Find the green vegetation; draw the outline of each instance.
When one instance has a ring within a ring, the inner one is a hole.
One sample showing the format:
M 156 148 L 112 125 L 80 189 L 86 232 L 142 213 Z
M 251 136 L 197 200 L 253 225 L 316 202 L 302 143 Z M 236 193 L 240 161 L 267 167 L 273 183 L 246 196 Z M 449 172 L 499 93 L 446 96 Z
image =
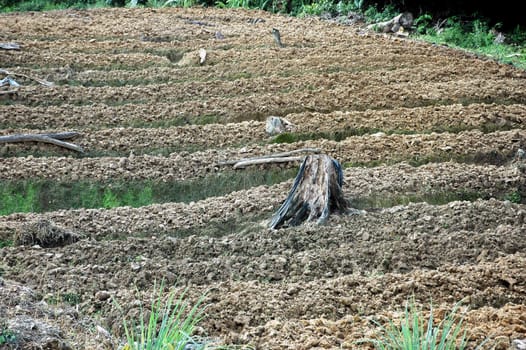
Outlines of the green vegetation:
M 20 191 L 18 186 L 12 187 L 8 185 L 6 186 L 0 186 L 0 215 L 6 215 L 15 212 L 33 212 L 38 210 L 37 203 L 37 188 L 33 183 L 28 183 L 24 187 L 24 191 Z
M 191 344 L 193 349 L 204 349 L 206 345 L 194 341 L 191 336 L 195 327 L 201 320 L 204 315 L 204 308 L 202 305 L 205 295 L 201 296 L 195 305 L 191 306 L 185 299 L 187 290 L 183 291 L 177 298 L 174 290 L 169 291 L 168 296 L 163 299 L 164 287 L 164 283 L 161 283 L 156 296 L 153 298 L 150 310 L 146 311 L 141 303 L 140 308 L 139 320 L 131 320 L 123 319 L 123 324 L 127 342 L 123 349 L 130 350 L 181 350 L 187 348 L 187 344 Z M 122 308 L 116 303 L 117 307 L 122 311 Z
M 505 196 L 504 199 L 510 201 L 510 202 L 518 204 L 522 202 L 522 199 L 523 197 L 520 191 L 518 190 L 510 193 Z
M 57 305 L 60 303 L 65 303 L 71 306 L 74 306 L 80 304 L 82 300 L 80 295 L 76 293 L 72 292 L 68 292 L 70 293 L 62 293 L 55 295 L 50 296 L 46 298 L 46 302 L 53 305 Z
M 364 197 L 352 198 L 351 203 L 352 207 L 358 209 L 383 208 L 388 208 L 400 205 L 406 205 L 410 203 L 414 203 L 425 202 L 432 205 L 443 205 L 455 201 L 474 201 L 478 199 L 488 199 L 493 196 L 487 193 L 472 191 L 463 190 L 459 191 L 436 191 L 424 193 L 385 195 L 375 195 Z
M 16 333 L 15 333 L 11 330 L 7 328 L 7 325 L 3 324 L 0 324 L 0 346 L 8 344 L 12 344 L 16 342 Z
M 98 8 L 109 6 L 108 5 L 106 0 L 21 0 L 23 1 L 15 0 L 0 0 L 0 6 L 1 12 L 26 11 L 37 11 L 60 10 L 70 8 L 75 9 Z
M 13 245 L 13 241 L 11 240 L 6 240 L 0 239 L 0 249 L 6 247 L 14 246 Z M 1 277 L 1 273 L 0 275 Z
M 498 32 L 499 24 L 495 28 L 491 28 L 486 20 L 480 19 L 475 19 L 471 21 L 464 21 L 457 17 L 452 17 L 446 20 L 443 25 L 433 23 L 432 15 L 425 14 L 415 19 L 417 38 L 438 44 L 442 44 L 470 51 L 498 60 L 505 63 L 513 64 L 521 68 L 526 69 L 526 29 L 517 26 L 512 32 L 506 35 Z
M 466 348 L 467 342 L 466 332 L 463 326 L 463 315 L 458 316 L 457 312 L 460 306 L 460 303 L 455 304 L 450 313 L 446 314 L 443 320 L 435 325 L 432 306 L 430 307 L 429 318 L 424 318 L 421 309 L 417 309 L 413 300 L 410 305 L 406 305 L 404 316 L 398 327 L 392 320 L 386 328 L 378 323 L 382 334 L 379 339 L 370 339 L 364 342 L 372 343 L 376 349 L 383 350 L 391 349 L 410 350 L 462 350 Z
M 88 181 L 62 182 L 47 180 L 23 181 L 0 181 L 0 215 L 6 215 L 17 212 L 42 212 L 73 208 L 111 208 L 121 206 L 141 207 L 155 203 L 178 202 L 188 202 L 200 200 L 210 197 L 225 195 L 232 192 L 261 185 L 272 185 L 295 177 L 296 169 L 281 170 L 275 169 L 266 171 L 248 170 L 241 172 L 226 171 L 220 174 L 192 180 L 163 182 L 150 180 L 138 181 L 113 180 L 109 183 Z

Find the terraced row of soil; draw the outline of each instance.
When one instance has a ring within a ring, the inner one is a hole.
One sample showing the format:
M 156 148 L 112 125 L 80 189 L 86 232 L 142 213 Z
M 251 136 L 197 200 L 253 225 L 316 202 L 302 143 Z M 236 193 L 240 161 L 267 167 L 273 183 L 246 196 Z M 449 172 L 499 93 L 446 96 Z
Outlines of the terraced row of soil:
M 0 135 L 77 131 L 80 135 L 71 141 L 83 147 L 83 154 L 41 143 L 2 144 L 0 148 L 0 185 L 45 180 L 68 187 L 81 180 L 106 187 L 117 181 L 152 181 L 182 184 L 197 180 L 211 185 L 218 177 L 239 179 L 248 174 L 292 171 L 298 163 L 260 165 L 247 170 L 233 170 L 225 161 L 314 147 L 340 161 L 344 167 L 344 191 L 352 205 L 365 211 L 361 214 L 331 217 L 327 225 L 268 230 L 267 221 L 285 198 L 293 180 L 235 190 L 225 184 L 222 195 L 187 203 L 171 201 L 138 207 L 103 209 L 74 208 L 40 213 L 17 213 L 0 216 L 0 326 L 19 332 L 18 343 L 26 347 L 107 349 L 122 345 L 122 314 L 135 317 L 154 291 L 154 282 L 163 279 L 179 290 L 189 287 L 189 299 L 195 300 L 206 291 L 207 315 L 196 333 L 219 343 L 266 349 L 373 348 L 359 339 L 379 337 L 377 323 L 400 319 L 408 299 L 427 310 L 431 301 L 438 319 L 462 299 L 471 349 L 485 339 L 491 349 L 509 349 L 514 340 L 526 338 L 526 188 L 524 150 L 526 146 L 526 76 L 523 71 L 446 47 L 363 32 L 358 28 L 310 19 L 299 19 L 253 11 L 206 9 L 105 9 L 1 15 L 0 41 L 16 41 L 23 46 L 21 51 L 0 51 L 0 68 L 55 82 L 49 89 L 25 77 L 15 77 L 22 86 L 17 95 L 0 99 Z M 265 119 L 272 115 L 282 116 L 295 125 L 289 134 L 270 137 L 265 132 Z M 39 240 L 33 233 L 41 227 L 53 227 L 64 235 Z M 279 28 L 286 47 L 278 48 L 272 40 L 271 28 Z M 207 49 L 206 63 L 198 65 L 200 48 Z M 35 323 L 40 332 L 23 327 Z M 191 191 L 205 192 L 201 184 Z

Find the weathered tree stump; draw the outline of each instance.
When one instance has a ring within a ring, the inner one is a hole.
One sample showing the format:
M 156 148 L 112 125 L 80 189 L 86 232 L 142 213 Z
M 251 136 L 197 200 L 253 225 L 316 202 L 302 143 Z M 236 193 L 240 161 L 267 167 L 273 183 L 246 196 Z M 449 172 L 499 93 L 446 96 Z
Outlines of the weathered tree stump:
M 283 133 L 289 131 L 291 131 L 294 127 L 294 125 L 289 121 L 283 118 L 275 116 L 271 116 L 267 118 L 265 130 L 267 134 L 272 136 Z
M 391 32 L 395 33 L 399 32 L 400 28 L 403 28 L 407 30 L 410 29 L 413 23 L 413 16 L 410 12 L 405 12 L 398 15 L 390 20 L 382 22 L 372 24 L 366 27 L 369 29 L 373 29 L 380 32 L 386 33 Z
M 277 229 L 284 226 L 295 226 L 305 222 L 310 222 L 315 221 L 320 225 L 326 221 L 331 213 L 347 213 L 350 209 L 348 201 L 344 198 L 342 189 L 343 181 L 343 173 L 340 163 L 336 160 L 326 155 L 308 155 L 305 158 L 294 181 L 292 188 L 287 198 L 272 218 L 269 225 L 270 229 Z

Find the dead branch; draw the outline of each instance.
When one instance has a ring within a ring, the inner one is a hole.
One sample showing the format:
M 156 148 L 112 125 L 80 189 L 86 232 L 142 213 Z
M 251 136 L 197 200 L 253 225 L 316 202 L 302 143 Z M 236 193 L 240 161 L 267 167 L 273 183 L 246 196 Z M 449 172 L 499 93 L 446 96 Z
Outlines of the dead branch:
M 261 158 L 241 161 L 234 164 L 233 169 L 240 169 L 250 165 L 255 165 L 273 163 L 281 163 L 298 161 L 302 161 L 304 157 L 267 157 L 265 158 Z
M 79 146 L 75 144 L 67 142 L 61 140 L 65 139 L 69 139 L 79 135 L 79 133 L 73 132 L 65 132 L 61 133 L 39 134 L 22 134 L 14 135 L 0 136 L 0 143 L 6 143 L 29 142 L 40 142 L 53 144 L 57 146 L 76 151 L 76 152 L 83 153 L 83 149 Z
M 235 160 L 231 160 L 223 161 L 216 164 L 220 166 L 227 165 L 234 165 L 241 162 L 248 161 L 264 159 L 269 158 L 274 158 L 287 157 L 291 156 L 295 154 L 306 153 L 312 153 L 316 154 L 321 152 L 321 150 L 317 148 L 305 148 L 301 149 L 285 152 L 255 157 L 251 157 L 242 159 Z

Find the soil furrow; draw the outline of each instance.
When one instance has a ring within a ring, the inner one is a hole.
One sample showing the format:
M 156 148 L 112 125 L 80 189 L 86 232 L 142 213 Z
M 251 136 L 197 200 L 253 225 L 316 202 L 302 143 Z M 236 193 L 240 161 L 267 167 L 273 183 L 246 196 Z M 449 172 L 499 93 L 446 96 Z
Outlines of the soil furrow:
M 270 218 L 270 212 L 276 209 L 285 196 L 292 182 L 288 181 L 271 187 L 257 187 L 243 191 L 231 193 L 223 197 L 214 197 L 188 204 L 172 203 L 138 208 L 122 207 L 109 210 L 91 209 L 68 210 L 39 214 L 16 214 L 0 217 L 0 221 L 4 238 L 10 240 L 15 229 L 23 227 L 23 223 L 41 219 L 48 219 L 59 225 L 88 234 L 99 239 L 106 237 L 120 237 L 167 233 L 177 234 L 177 231 L 192 230 L 212 223 L 225 224 L 225 231 L 215 230 L 213 226 L 210 232 L 215 235 L 229 233 L 227 224 L 232 223 L 235 227 L 240 224 L 240 216 L 255 216 L 252 220 L 258 221 L 261 217 Z M 450 200 L 463 193 L 472 193 L 474 198 L 486 198 L 495 197 L 502 198 L 515 192 L 523 193 L 525 185 L 522 172 L 515 166 L 503 167 L 479 166 L 450 163 L 432 164 L 416 168 L 404 164 L 388 167 L 346 169 L 344 191 L 351 201 L 363 201 L 381 207 L 386 204 L 397 204 L 397 200 L 405 201 L 409 195 L 420 195 L 422 199 L 437 197 L 437 202 Z
M 340 142 L 324 140 L 305 141 L 282 144 L 273 144 L 262 146 L 255 145 L 238 149 L 210 150 L 192 153 L 174 153 L 167 157 L 144 155 L 121 157 L 82 158 L 60 157 L 35 158 L 31 157 L 4 158 L 0 164 L 0 179 L 23 179 L 42 178 L 71 181 L 83 179 L 91 179 L 100 181 L 114 179 L 153 179 L 161 181 L 181 180 L 204 176 L 229 169 L 225 166 L 218 166 L 219 162 L 288 151 L 308 147 L 316 147 L 340 161 L 345 166 L 389 164 L 408 160 L 414 164 L 423 164 L 432 162 L 454 160 L 464 162 L 486 164 L 503 164 L 512 160 L 519 148 L 524 147 L 526 137 L 526 133 L 523 129 L 485 134 L 479 131 L 472 131 L 455 134 L 448 133 L 416 135 L 384 135 L 380 134 L 350 137 Z M 294 167 L 296 163 L 290 163 L 279 167 Z M 261 165 L 262 168 L 276 167 L 272 165 Z
M 280 104 L 281 99 L 299 100 L 288 109 L 301 111 L 311 109 L 319 112 L 331 111 L 344 107 L 362 110 L 367 103 L 368 108 L 402 107 L 411 107 L 423 101 L 438 101 L 445 99 L 455 102 L 464 99 L 488 99 L 492 101 L 526 101 L 523 81 L 514 79 L 482 79 L 476 78 L 456 80 L 444 82 L 440 81 L 429 83 L 424 80 L 401 81 L 397 79 L 381 78 L 370 81 L 366 78 L 340 80 L 338 73 L 327 77 L 322 77 L 317 81 L 308 77 L 291 83 L 289 79 L 274 79 L 266 83 L 258 82 L 259 79 L 241 79 L 233 82 L 189 83 L 180 85 L 158 84 L 154 86 L 136 87 L 75 87 L 61 86 L 53 88 L 25 87 L 19 93 L 19 98 L 14 102 L 31 106 L 46 106 L 66 104 L 79 105 L 95 103 L 102 103 L 110 105 L 131 104 L 144 104 L 162 102 L 172 102 L 185 106 L 197 103 L 206 105 L 220 99 L 225 103 L 243 108 L 246 113 L 263 112 L 256 107 L 266 103 Z M 386 98 L 380 105 L 374 103 L 369 93 L 372 89 Z M 317 107 L 317 102 L 321 106 L 321 99 L 325 99 L 325 107 Z
M 308 112 L 282 115 L 296 125 L 296 132 L 334 132 L 344 129 L 375 129 L 386 132 L 390 130 L 424 131 L 450 131 L 470 127 L 491 130 L 492 126 L 505 128 L 509 127 L 522 128 L 524 124 L 523 120 L 524 108 L 522 104 L 501 105 L 495 104 L 474 103 L 467 105 L 454 104 L 411 108 L 398 108 L 383 110 L 349 111 L 336 111 L 329 113 L 318 113 Z M 117 126 L 129 126 L 142 124 L 144 128 L 157 128 L 159 133 L 168 132 L 160 128 L 189 123 L 219 123 L 226 124 L 233 121 L 226 118 L 219 118 L 215 116 L 202 116 L 197 120 L 185 116 L 167 103 L 160 103 L 155 105 L 138 107 L 129 105 L 115 107 L 96 105 L 90 107 L 69 105 L 65 106 L 39 107 L 34 108 L 20 105 L 0 106 L 3 115 L 8 116 L 0 119 L 5 130 L 0 131 L 5 135 L 12 129 L 33 129 L 52 130 L 56 128 L 73 128 L 77 130 L 104 129 Z M 262 129 L 262 122 L 251 121 L 251 123 L 226 126 L 230 128 L 238 127 L 242 133 L 251 132 L 243 126 Z M 193 132 L 203 129 L 210 133 L 216 134 L 211 127 L 205 126 L 200 127 L 188 126 Z M 220 134 L 228 134 L 232 131 L 224 130 L 225 126 L 215 126 L 221 129 Z M 199 142 L 196 138 L 187 141 Z M 234 137 L 243 137 L 237 133 Z M 179 132 L 185 129 L 175 129 Z
M 499 105 L 476 104 L 467 106 L 456 105 L 432 107 L 404 108 L 381 111 L 317 113 L 290 114 L 284 117 L 296 125 L 290 135 L 292 141 L 296 139 L 331 139 L 337 141 L 353 135 L 371 134 L 381 132 L 388 134 L 409 134 L 439 132 L 458 132 L 477 129 L 487 132 L 492 131 L 525 128 L 526 122 L 526 111 L 521 104 L 505 106 Z M 200 151 L 209 148 L 220 148 L 233 147 L 244 144 L 278 142 L 286 139 L 287 134 L 272 139 L 266 134 L 264 122 L 249 121 L 222 125 L 213 124 L 163 128 L 105 128 L 101 130 L 83 130 L 77 126 L 74 130 L 82 130 L 82 134 L 73 141 L 82 146 L 88 156 L 127 156 L 132 152 L 136 154 L 167 155 L 171 153 L 185 151 Z M 25 154 L 54 156 L 69 155 L 70 151 L 50 145 L 24 143 L 26 144 L 12 144 L 6 147 L 0 148 L 0 155 L 5 157 Z M 60 130 L 5 129 L 0 131 L 0 135 L 32 133 L 57 132 Z M 35 122 L 33 114 L 24 119 Z M 68 117 L 64 116 L 63 121 L 67 123 Z M 90 128 L 96 127 L 92 122 Z M 22 119 L 16 122 L 23 124 Z

